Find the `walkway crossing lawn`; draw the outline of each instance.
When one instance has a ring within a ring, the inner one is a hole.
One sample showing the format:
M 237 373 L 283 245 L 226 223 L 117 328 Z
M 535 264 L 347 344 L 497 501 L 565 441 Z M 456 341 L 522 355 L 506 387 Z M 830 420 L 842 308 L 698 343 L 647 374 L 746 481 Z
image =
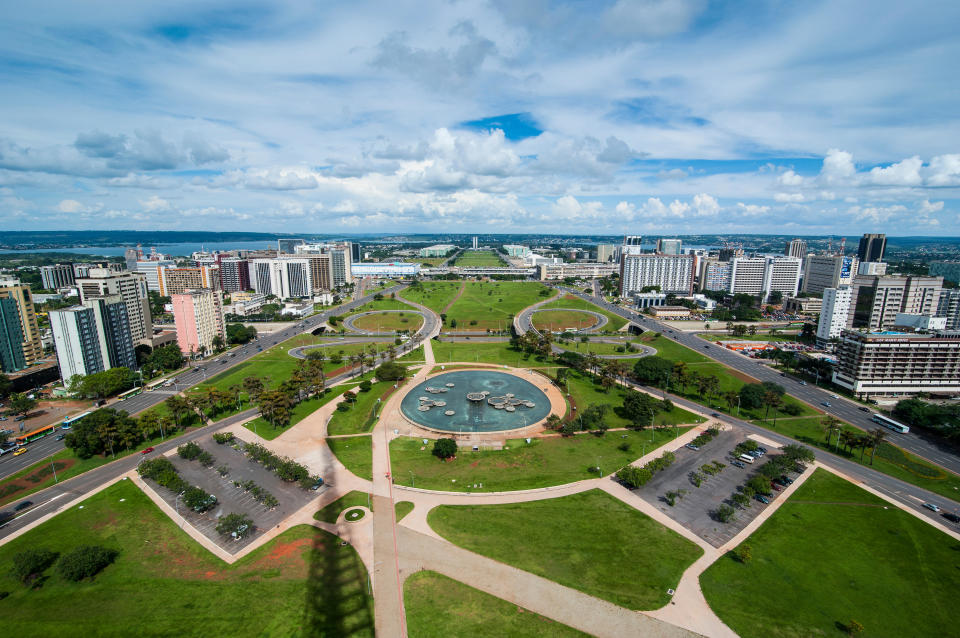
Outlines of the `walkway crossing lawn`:
M 356 392 L 356 400 L 348 411 L 344 412 L 336 410 L 329 422 L 327 434 L 334 435 L 359 434 L 369 432 L 377 422 L 374 416 L 375 409 L 379 415 L 379 407 L 385 400 L 383 395 L 394 390 L 394 381 L 374 383 L 368 392 Z M 379 405 L 378 399 L 383 399 Z
M 461 492 L 483 492 L 525 490 L 565 484 L 598 477 L 598 473 L 593 469 L 599 463 L 603 474 L 610 474 L 675 438 L 678 431 L 672 428 L 668 430 L 631 431 L 611 431 L 602 436 L 584 433 L 569 437 L 532 438 L 529 444 L 523 439 L 507 439 L 504 450 L 473 451 L 461 447 L 455 460 L 443 461 L 432 455 L 433 441 L 424 446 L 421 438 L 399 437 L 390 442 L 391 465 L 395 483 L 419 488 Z M 690 428 L 680 427 L 681 434 Z
M 272 440 L 284 433 L 321 407 L 342 394 L 343 389 L 338 386 L 333 388 L 327 388 L 325 394 L 307 399 L 293 407 L 289 425 L 276 427 L 262 417 L 258 417 L 243 424 L 245 428 L 265 439 Z
M 530 305 L 548 298 L 553 294 L 550 289 L 537 282 L 502 282 L 498 281 L 486 282 L 469 281 L 464 283 L 464 291 L 445 312 L 447 319 L 445 323 L 445 329 L 485 331 L 509 331 L 514 316 Z M 456 320 L 457 326 L 453 326 L 452 320 Z
M 852 619 L 864 626 L 863 636 L 930 638 L 956 634 L 956 602 L 960 587 L 956 541 L 928 523 L 819 468 L 744 544 L 750 547 L 752 558 L 744 564 L 728 555 L 718 560 L 699 579 L 708 602 L 721 619 L 742 637 L 845 636 Z
M 571 329 L 589 329 L 599 322 L 595 316 L 576 310 L 552 310 L 534 312 L 531 318 L 533 325 L 537 330 L 545 330 L 553 332 L 560 332 Z
M 698 546 L 603 491 L 595 489 L 565 497 L 521 503 L 471 506 L 438 506 L 428 514 L 428 523 L 440 535 L 467 549 L 632 610 L 651 610 L 669 603 L 668 588 L 675 588 L 684 570 L 703 553 Z
M 406 299 L 427 307 L 439 314 L 443 312 L 447 305 L 455 299 L 464 285 L 469 282 L 453 281 L 432 281 L 430 282 L 419 282 L 403 290 L 400 295 Z
M 424 362 L 424 353 L 423 346 L 419 346 L 411 351 L 401 356 L 396 358 L 396 361 L 411 362 Z
M 593 404 L 606 404 L 611 407 L 604 420 L 611 427 L 615 428 L 628 427 L 631 422 L 617 414 L 618 410 L 623 404 L 627 390 L 619 387 L 615 387 L 605 391 L 602 386 L 594 382 L 589 375 L 575 372 L 570 372 L 567 377 L 567 390 L 580 412 Z M 670 412 L 658 412 L 654 417 L 654 425 L 672 426 L 679 424 L 698 424 L 701 420 L 690 412 L 674 405 Z M 675 435 L 675 430 L 670 432 Z
M 511 367 L 530 368 L 557 367 L 557 364 L 551 359 L 543 359 L 511 349 L 508 341 L 496 342 L 470 341 L 433 341 L 432 347 L 436 363 L 440 365 L 449 362 L 471 362 L 507 365 Z
M 404 584 L 404 604 L 409 635 L 418 638 L 446 638 L 450 636 L 493 636 L 517 638 L 587 638 L 588 635 L 522 608 L 433 571 L 421 571 L 409 577 Z
M 358 491 L 351 491 L 335 501 L 329 504 L 317 512 L 314 516 L 315 520 L 331 523 L 336 523 L 341 512 L 351 508 L 360 506 L 368 508 L 372 511 L 373 505 L 370 493 Z
M 346 468 L 357 476 L 372 481 L 372 441 L 370 435 L 357 435 L 359 436 L 329 438 L 325 439 L 332 452 Z
M 872 466 L 875 470 L 931 491 L 951 500 L 960 501 L 960 477 L 928 462 L 885 441 L 875 455 Z M 870 467 L 870 449 L 865 450 L 862 462 L 860 451 L 847 451 L 837 445 L 838 436 L 835 432 L 831 434 L 831 445 L 828 446 L 822 417 L 803 417 L 778 420 L 775 429 L 771 423 L 752 422 L 803 442 L 835 453 Z M 862 433 L 863 431 L 850 425 L 844 424 L 842 429 L 855 433 Z
M 423 323 L 423 317 L 413 312 L 402 311 L 400 312 L 382 312 L 357 318 L 353 324 L 358 329 L 371 331 L 386 332 L 406 331 L 413 333 L 417 331 Z
M 494 267 L 506 265 L 499 255 L 493 251 L 483 250 L 465 250 L 458 256 L 453 265 L 459 267 Z
M 367 573 L 355 550 L 324 531 L 303 525 L 290 529 L 230 567 L 204 549 L 173 523 L 131 481 L 122 481 L 83 501 L 83 508 L 73 507 L 0 548 L 0 590 L 10 594 L 1 602 L 5 636 L 107 637 L 150 636 L 228 636 L 232 637 L 329 635 L 359 637 L 374 636 L 372 599 L 367 593 Z M 63 554 L 83 545 L 101 545 L 119 552 L 115 562 L 90 581 L 68 583 L 52 567 L 45 572 L 40 586 L 28 589 L 9 575 L 13 556 L 28 549 L 44 549 Z
M 555 308 L 567 308 L 572 309 L 587 310 L 601 314 L 608 318 L 608 323 L 601 329 L 605 332 L 616 332 L 629 322 L 621 317 L 574 295 L 567 294 L 559 299 L 552 301 L 540 307 L 544 309 Z

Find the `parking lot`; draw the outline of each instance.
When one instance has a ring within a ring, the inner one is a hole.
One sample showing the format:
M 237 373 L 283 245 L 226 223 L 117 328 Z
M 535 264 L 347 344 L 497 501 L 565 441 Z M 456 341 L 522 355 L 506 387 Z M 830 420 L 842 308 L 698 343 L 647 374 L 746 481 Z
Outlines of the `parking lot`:
M 731 454 L 736 445 L 747 438 L 742 429 L 729 427 L 697 451 L 684 447 L 676 451 L 676 460 L 669 468 L 657 473 L 646 485 L 634 491 L 642 498 L 714 546 L 719 547 L 739 533 L 756 516 L 769 506 L 752 499 L 750 507 L 744 510 L 733 504 L 730 498 L 739 485 L 743 485 L 755 472 L 758 467 L 778 451 L 770 448 L 768 454 L 752 465 L 748 464 L 742 469 L 734 466 Z M 691 473 L 699 470 L 701 466 L 718 460 L 727 466 L 713 476 L 705 474 L 699 489 L 690 478 Z M 735 518 L 726 524 L 714 519 L 713 514 L 722 503 L 733 505 L 736 512 Z M 671 508 L 665 497 L 667 491 L 686 490 L 685 494 Z M 778 497 L 779 492 L 774 491 L 771 501 Z
M 198 462 L 181 459 L 176 453 L 169 457 L 183 479 L 217 497 L 217 504 L 206 513 L 197 513 L 185 507 L 180 498 L 169 490 L 147 481 L 157 494 L 199 531 L 230 553 L 235 553 L 251 543 L 266 530 L 277 525 L 284 519 L 324 492 L 326 485 L 317 491 L 306 490 L 293 483 L 286 483 L 261 465 L 248 459 L 244 453 L 228 445 L 218 444 L 207 435 L 196 442 L 216 459 L 211 468 L 205 467 Z M 255 529 L 240 540 L 226 539 L 215 531 L 219 517 L 231 513 L 247 514 L 253 521 Z M 275 497 L 280 503 L 269 509 L 254 499 L 251 493 L 233 485 L 234 481 L 244 481 L 252 480 Z M 226 476 L 221 477 L 217 468 L 224 464 L 230 469 Z M 178 517 L 175 522 L 182 523 Z

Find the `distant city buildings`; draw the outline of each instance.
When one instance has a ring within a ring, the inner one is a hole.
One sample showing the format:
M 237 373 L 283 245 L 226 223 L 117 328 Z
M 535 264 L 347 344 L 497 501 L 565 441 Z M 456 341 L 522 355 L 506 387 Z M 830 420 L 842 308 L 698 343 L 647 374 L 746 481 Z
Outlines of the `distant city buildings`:
M 656 253 L 666 255 L 678 255 L 682 254 L 682 240 L 678 239 L 664 239 L 662 238 L 657 240 L 656 249 Z
M 616 264 L 605 264 L 586 262 L 576 263 L 542 263 L 537 266 L 537 272 L 540 280 L 561 280 L 569 277 L 580 278 L 598 278 L 608 276 L 617 272 L 620 267 Z M 523 273 L 523 269 L 513 269 Z
M 148 292 L 147 274 L 136 272 L 116 272 L 101 268 L 90 269 L 87 277 L 80 278 L 76 281 L 80 296 L 80 300 L 83 305 L 89 300 L 97 298 L 119 296 L 126 305 L 132 340 L 136 346 L 141 343 L 152 345 L 151 339 L 153 328 Z
M 367 262 L 365 263 L 355 263 L 351 265 L 351 270 L 352 276 L 361 278 L 366 277 L 382 278 L 416 276 L 419 274 L 421 267 L 419 263 L 396 262 Z
M 158 269 L 159 279 L 159 294 L 163 296 L 170 296 L 174 294 L 181 294 L 188 290 L 206 288 L 218 290 L 221 285 L 221 278 L 218 265 L 210 266 L 176 267 L 162 267 Z
M 520 258 L 524 258 L 530 255 L 531 252 L 528 246 L 507 244 L 502 247 L 509 257 Z
M 42 266 L 40 270 L 42 285 L 43 288 L 49 290 L 56 290 L 61 288 L 70 287 L 75 284 L 75 279 L 74 268 L 72 264 L 57 264 L 55 265 Z
M 285 239 L 278 239 L 278 252 L 282 254 L 291 254 L 295 253 L 297 247 L 306 244 L 305 239 L 293 238 L 289 238 Z
M 598 244 L 596 248 L 597 254 L 597 262 L 606 263 L 613 260 L 616 248 L 615 244 Z
M 805 258 L 808 252 L 808 244 L 806 240 L 797 238 L 786 243 L 784 252 L 785 256 L 788 256 L 800 258 L 801 260 Z
M 478 238 L 479 237 L 476 236 L 472 237 L 472 248 L 475 250 L 479 249 L 478 248 Z
M 803 282 L 803 291 L 814 294 L 821 294 L 825 289 L 850 285 L 856 275 L 859 262 L 857 258 L 852 256 L 832 255 L 809 255 L 806 259 Z
M 862 262 L 882 262 L 884 257 L 886 242 L 886 238 L 885 234 L 864 234 L 860 240 L 858 250 L 858 259 Z
M 160 293 L 160 269 L 164 267 L 176 267 L 176 261 L 167 259 L 157 259 L 159 260 L 140 261 L 136 262 L 136 266 L 133 270 L 145 276 L 148 290 Z
M 428 247 L 422 248 L 418 251 L 418 256 L 421 257 L 428 258 L 445 257 L 452 251 L 456 249 L 456 246 L 451 244 L 437 244 Z

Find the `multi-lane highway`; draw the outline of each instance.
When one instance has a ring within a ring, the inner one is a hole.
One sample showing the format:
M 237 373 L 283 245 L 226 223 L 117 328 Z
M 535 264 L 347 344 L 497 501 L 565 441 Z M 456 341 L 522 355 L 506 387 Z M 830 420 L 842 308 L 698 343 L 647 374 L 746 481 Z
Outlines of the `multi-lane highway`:
M 647 330 L 659 332 L 664 336 L 736 370 L 762 381 L 771 381 L 784 386 L 789 394 L 862 429 L 869 430 L 879 427 L 870 417 L 870 412 L 861 410 L 862 405 L 811 384 L 803 385 L 800 380 L 784 376 L 761 360 L 757 360 L 710 343 L 694 334 L 683 332 L 649 317 L 607 302 L 603 298 L 592 297 L 575 289 L 561 288 L 566 292 L 576 295 L 607 310 L 630 320 Z M 896 445 L 955 473 L 960 474 L 960 460 L 945 447 L 912 433 L 902 434 L 887 430 L 887 439 Z
M 198 362 L 188 370 L 177 375 L 174 386 L 143 393 L 110 406 L 134 415 L 159 404 L 170 396 L 203 382 L 208 378 L 230 369 L 247 361 L 264 350 L 299 334 L 311 331 L 324 324 L 331 315 L 342 315 L 374 299 L 372 294 L 325 311 L 298 322 L 293 322 L 287 327 L 277 332 L 265 334 L 244 345 L 209 359 Z M 64 449 L 63 440 L 58 441 L 52 436 L 28 444 L 28 452 L 15 458 L 11 452 L 0 457 L 0 479 L 7 477 Z M 424 323 L 419 334 L 425 334 L 436 327 L 437 317 L 427 310 Z M 406 286 L 396 286 L 377 291 L 386 295 L 400 291 Z M 419 340 L 411 339 L 403 348 L 412 347 L 411 343 Z

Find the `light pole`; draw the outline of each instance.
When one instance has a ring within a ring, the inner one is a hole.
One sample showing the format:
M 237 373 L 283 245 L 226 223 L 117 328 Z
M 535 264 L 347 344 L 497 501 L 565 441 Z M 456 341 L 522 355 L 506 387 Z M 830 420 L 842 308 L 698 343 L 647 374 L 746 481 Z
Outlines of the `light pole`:
M 740 416 L 740 397 L 738 394 L 737 401 L 737 413 L 738 419 Z
M 411 469 L 410 471 L 412 487 L 415 488 L 415 479 L 414 474 Z
M 56 482 L 57 484 L 58 480 L 53 459 L 51 459 L 51 466 L 55 480 L 55 484 Z

